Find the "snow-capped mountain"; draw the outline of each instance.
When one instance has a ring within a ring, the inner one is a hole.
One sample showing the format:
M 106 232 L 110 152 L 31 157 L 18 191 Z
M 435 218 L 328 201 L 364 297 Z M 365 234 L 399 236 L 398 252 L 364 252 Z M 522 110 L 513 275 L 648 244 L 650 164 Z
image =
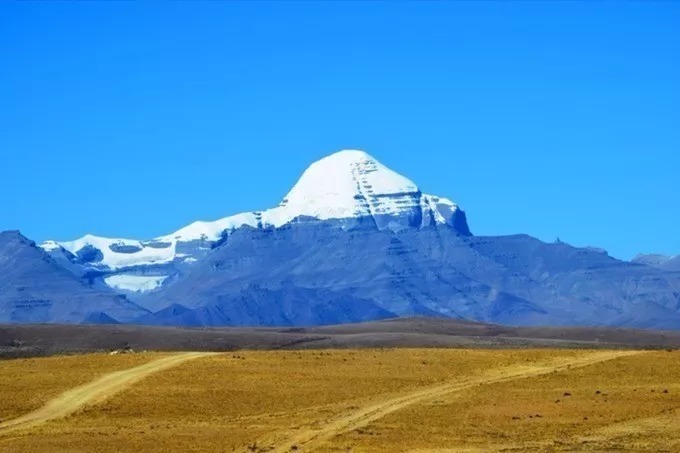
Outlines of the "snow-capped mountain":
M 372 219 L 380 229 L 398 230 L 409 227 L 417 227 L 435 223 L 452 225 L 460 229 L 462 234 L 469 234 L 464 214 L 455 203 L 445 198 L 423 194 L 413 182 L 391 170 L 363 151 L 357 150 L 343 150 L 326 157 L 310 165 L 279 205 L 272 209 L 239 214 L 211 222 L 195 222 L 175 232 L 156 239 L 165 242 L 180 241 L 184 242 L 203 239 L 215 241 L 219 239 L 223 232 L 230 232 L 244 225 L 257 228 L 280 227 L 299 219 L 310 218 L 321 220 L 339 220 L 350 223 L 360 219 Z
M 680 329 L 680 272 L 670 266 L 675 260 L 667 257 L 642 257 L 631 263 L 617 260 L 599 248 L 576 248 L 560 241 L 550 245 L 526 235 L 491 237 L 472 237 L 463 211 L 452 201 L 423 193 L 413 182 L 382 165 L 363 151 L 345 150 L 315 162 L 303 174 L 277 207 L 266 210 L 243 213 L 210 222 L 195 222 L 175 232 L 149 240 L 113 239 L 88 235 L 75 241 L 48 241 L 19 260 L 30 268 L 37 259 L 51 263 L 42 274 L 50 284 L 39 284 L 28 272 L 15 278 L 10 272 L 3 281 L 17 292 L 10 302 L 21 300 L 25 285 L 46 289 L 30 300 L 51 301 L 52 312 L 21 311 L 20 322 L 65 320 L 62 310 L 70 310 L 63 288 L 78 288 L 81 301 L 70 320 L 93 312 L 89 299 L 104 301 L 100 314 L 88 315 L 91 322 L 129 321 L 147 324 L 212 326 L 225 325 L 311 325 L 417 315 L 454 317 L 512 325 L 597 325 Z M 120 299 L 109 299 L 114 290 Z
M 438 224 L 450 225 L 463 235 L 470 235 L 465 215 L 454 202 L 442 197 L 424 194 L 413 182 L 391 170 L 363 151 L 355 150 L 342 150 L 311 164 L 278 206 L 267 210 L 242 213 L 209 222 L 197 221 L 172 233 L 149 240 L 98 237 L 90 234 L 72 241 L 46 241 L 40 246 L 61 263 L 81 264 L 84 274 L 126 294 L 142 293 L 159 289 L 165 280 L 176 275 L 207 254 L 212 248 L 235 230 L 245 226 L 258 229 L 278 228 L 293 222 L 306 221 L 335 221 L 346 227 L 362 223 L 374 224 L 378 229 L 395 231 Z

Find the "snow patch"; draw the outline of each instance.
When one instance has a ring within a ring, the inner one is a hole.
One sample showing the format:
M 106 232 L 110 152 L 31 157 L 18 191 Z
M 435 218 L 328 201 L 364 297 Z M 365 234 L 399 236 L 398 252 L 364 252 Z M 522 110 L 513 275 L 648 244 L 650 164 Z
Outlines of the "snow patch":
M 255 227 L 259 223 L 255 213 L 243 213 L 210 222 L 202 221 L 197 221 L 175 232 L 168 235 L 159 237 L 155 241 L 172 242 L 180 241 L 185 242 L 196 240 L 203 240 L 214 241 L 220 238 L 221 234 L 225 231 L 233 230 L 241 227 L 247 225 Z
M 173 260 L 175 256 L 175 243 L 166 248 L 157 248 L 145 246 L 141 241 L 129 239 L 115 238 L 104 238 L 88 234 L 77 240 L 59 243 L 63 248 L 76 255 L 78 251 L 87 246 L 91 246 L 101 251 L 103 259 L 96 263 L 90 264 L 95 267 L 105 267 L 113 270 L 130 266 L 155 264 L 169 262 Z M 111 249 L 110 245 L 125 246 L 133 246 L 141 249 L 137 252 L 133 253 L 118 253 Z
M 59 249 L 61 247 L 57 242 L 52 240 L 48 240 L 39 245 L 42 249 L 48 252 Z
M 105 283 L 110 287 L 121 290 L 136 292 L 146 292 L 154 290 L 161 286 L 167 276 L 144 276 L 124 274 L 120 274 L 107 277 L 104 278 Z

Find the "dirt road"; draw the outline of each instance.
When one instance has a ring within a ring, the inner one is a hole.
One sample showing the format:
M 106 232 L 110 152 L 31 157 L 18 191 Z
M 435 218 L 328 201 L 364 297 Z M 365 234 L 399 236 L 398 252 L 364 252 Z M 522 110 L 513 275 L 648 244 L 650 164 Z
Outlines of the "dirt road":
M 64 417 L 87 405 L 95 404 L 102 401 L 116 393 L 121 391 L 149 375 L 178 365 L 186 361 L 216 354 L 204 352 L 188 352 L 171 355 L 139 366 L 105 375 L 87 384 L 68 390 L 36 410 L 17 418 L 0 423 L 0 435 L 17 430 L 29 428 L 50 420 Z
M 392 396 L 346 413 L 327 423 L 319 422 L 315 423 L 315 427 L 302 427 L 284 439 L 271 439 L 265 440 L 260 444 L 267 445 L 275 445 L 274 452 L 289 452 L 294 450 L 313 451 L 314 447 L 333 436 L 362 427 L 391 413 L 412 405 L 448 394 L 464 390 L 476 386 L 496 383 L 548 374 L 557 371 L 582 367 L 601 362 L 642 353 L 641 351 L 605 351 L 588 353 L 581 357 L 549 364 L 528 366 L 524 365 L 505 367 L 489 371 L 481 376 L 466 380 L 435 385 L 415 390 L 406 394 L 398 396 Z
M 634 443 L 639 447 L 644 445 L 646 451 L 653 451 L 656 447 L 657 451 L 661 451 L 653 442 L 655 438 L 662 439 L 670 444 L 664 445 L 663 451 L 678 451 L 680 440 L 676 434 L 678 423 L 680 419 L 680 412 L 677 408 L 668 410 L 658 416 L 640 418 L 616 423 L 598 429 L 586 436 L 579 436 L 572 440 L 574 446 L 579 446 L 584 449 L 593 450 L 613 450 L 612 446 L 623 445 Z

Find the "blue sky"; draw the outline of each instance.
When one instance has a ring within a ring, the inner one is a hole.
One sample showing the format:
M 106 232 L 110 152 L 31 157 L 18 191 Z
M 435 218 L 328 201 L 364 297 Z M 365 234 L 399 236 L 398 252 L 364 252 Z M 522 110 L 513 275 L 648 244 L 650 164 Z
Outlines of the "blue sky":
M 680 3 L 542 2 L 513 3 L 412 2 L 284 3 L 244 2 L 170 3 L 1 3 L 0 8 L 0 229 L 19 229 L 33 239 L 73 239 L 88 232 L 109 236 L 145 238 L 167 233 L 197 219 L 210 220 L 243 211 L 273 207 L 310 162 L 341 148 L 363 148 L 388 166 L 414 180 L 425 191 L 454 199 L 467 211 L 473 233 L 482 235 L 527 233 L 552 242 L 557 237 L 576 245 L 597 245 L 624 259 L 640 251 L 680 254 Z

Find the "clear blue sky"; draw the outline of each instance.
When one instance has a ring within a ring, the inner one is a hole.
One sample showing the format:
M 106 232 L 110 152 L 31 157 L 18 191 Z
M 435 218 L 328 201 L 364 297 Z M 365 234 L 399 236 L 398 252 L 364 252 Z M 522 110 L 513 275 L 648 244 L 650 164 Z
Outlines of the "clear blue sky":
M 473 233 L 487 235 L 527 233 L 552 242 L 557 236 L 571 244 L 603 246 L 616 256 L 628 258 L 639 252 L 680 253 L 680 3 L 592 2 L 463 3 L 459 2 L 291 3 L 236 2 L 178 3 L 38 3 L 4 2 L 0 5 L 0 229 L 19 229 L 34 240 L 69 240 L 88 233 L 141 239 L 167 233 L 193 221 L 275 206 L 310 162 L 341 148 L 361 148 L 417 183 L 425 191 L 454 199 L 467 211 Z

